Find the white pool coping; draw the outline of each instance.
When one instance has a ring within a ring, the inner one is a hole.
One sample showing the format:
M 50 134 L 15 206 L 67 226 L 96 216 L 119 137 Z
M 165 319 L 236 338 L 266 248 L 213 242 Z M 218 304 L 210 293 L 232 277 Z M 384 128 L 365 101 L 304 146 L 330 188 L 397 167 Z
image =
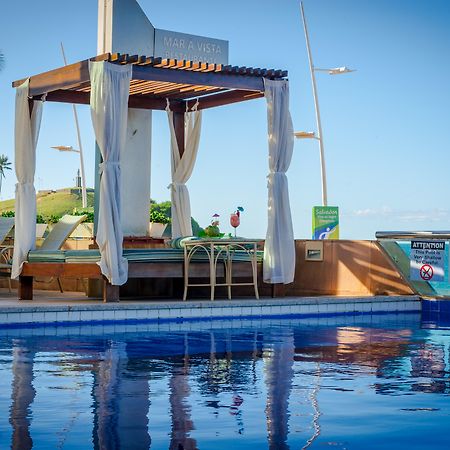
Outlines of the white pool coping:
M 377 296 L 375 297 L 354 297 L 350 298 L 334 297 L 293 297 L 260 299 L 218 300 L 213 301 L 199 300 L 182 301 L 178 300 L 157 301 L 124 301 L 117 303 L 105 303 L 89 300 L 77 300 L 69 301 L 63 298 L 49 299 L 42 298 L 32 301 L 20 301 L 10 298 L 0 299 L 0 327 L 52 325 L 73 325 L 87 323 L 132 323 L 150 321 L 154 322 L 236 318 L 301 317 L 417 312 L 421 311 L 420 296 Z

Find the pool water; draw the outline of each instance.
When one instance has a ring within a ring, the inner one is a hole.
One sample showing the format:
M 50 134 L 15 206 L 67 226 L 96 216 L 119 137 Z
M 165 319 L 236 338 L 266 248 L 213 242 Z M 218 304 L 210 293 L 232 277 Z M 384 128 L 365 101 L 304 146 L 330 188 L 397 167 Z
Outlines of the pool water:
M 180 323 L 17 329 L 0 329 L 0 449 L 227 449 L 231 446 L 236 449 L 423 449 L 450 448 L 450 328 L 422 324 L 417 314 L 301 319 L 205 321 Z

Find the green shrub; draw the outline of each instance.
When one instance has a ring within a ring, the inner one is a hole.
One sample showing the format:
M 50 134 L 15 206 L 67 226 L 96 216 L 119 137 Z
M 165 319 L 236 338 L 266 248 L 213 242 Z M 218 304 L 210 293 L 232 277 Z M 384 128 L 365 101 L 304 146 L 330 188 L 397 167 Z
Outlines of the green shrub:
M 46 217 L 40 214 L 37 214 L 36 219 L 36 223 L 39 224 L 46 224 L 48 223 Z
M 149 215 L 150 222 L 157 223 L 167 224 L 171 222 L 171 218 L 164 213 L 160 211 L 153 209 L 150 212 L 150 217 Z
M 85 215 L 87 216 L 85 220 L 85 222 L 93 223 L 94 221 L 94 212 L 92 206 L 90 209 L 89 207 L 84 209 L 80 209 L 74 208 L 74 209 L 72 214 L 75 215 L 79 216 L 81 215 Z
M 56 223 L 61 217 L 62 216 L 54 215 L 48 216 L 48 217 L 41 214 L 37 214 L 36 217 L 36 223 L 39 224 Z M 0 216 L 5 217 L 15 217 L 15 211 L 5 211 L 1 213 L 0 212 Z
M 54 224 L 58 222 L 61 218 L 63 216 L 59 215 L 55 215 L 53 214 L 49 216 L 47 216 L 46 221 L 49 224 Z
M 36 217 L 36 223 L 39 224 L 52 224 L 56 223 L 60 220 L 62 216 L 58 215 L 54 215 L 46 216 L 41 214 L 37 214 Z M 1 217 L 15 217 L 15 211 L 5 211 L 1 213 L 0 214 Z

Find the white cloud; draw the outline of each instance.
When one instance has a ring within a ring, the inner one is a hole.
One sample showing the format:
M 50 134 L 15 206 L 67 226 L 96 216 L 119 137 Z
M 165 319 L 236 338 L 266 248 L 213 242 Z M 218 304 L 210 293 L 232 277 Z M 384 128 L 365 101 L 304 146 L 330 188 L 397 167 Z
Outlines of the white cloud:
M 380 208 L 370 208 L 355 210 L 348 213 L 343 212 L 341 216 L 354 217 L 381 217 L 408 222 L 412 222 L 416 221 L 421 222 L 436 222 L 446 220 L 450 220 L 450 210 L 445 209 L 417 210 L 403 210 L 393 209 L 385 206 Z

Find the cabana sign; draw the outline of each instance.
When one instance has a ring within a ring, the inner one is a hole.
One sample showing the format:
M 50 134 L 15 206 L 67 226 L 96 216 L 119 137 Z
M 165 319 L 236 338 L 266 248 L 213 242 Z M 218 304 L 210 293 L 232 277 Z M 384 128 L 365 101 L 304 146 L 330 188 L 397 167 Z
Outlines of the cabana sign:
M 155 29 L 155 37 L 154 56 L 169 59 L 185 60 L 190 61 L 228 65 L 228 41 L 193 35 L 176 32 L 160 29 Z
M 443 282 L 445 278 L 444 274 L 445 245 L 445 241 L 429 240 L 411 240 L 410 257 L 410 279 L 416 281 L 424 281 Z

